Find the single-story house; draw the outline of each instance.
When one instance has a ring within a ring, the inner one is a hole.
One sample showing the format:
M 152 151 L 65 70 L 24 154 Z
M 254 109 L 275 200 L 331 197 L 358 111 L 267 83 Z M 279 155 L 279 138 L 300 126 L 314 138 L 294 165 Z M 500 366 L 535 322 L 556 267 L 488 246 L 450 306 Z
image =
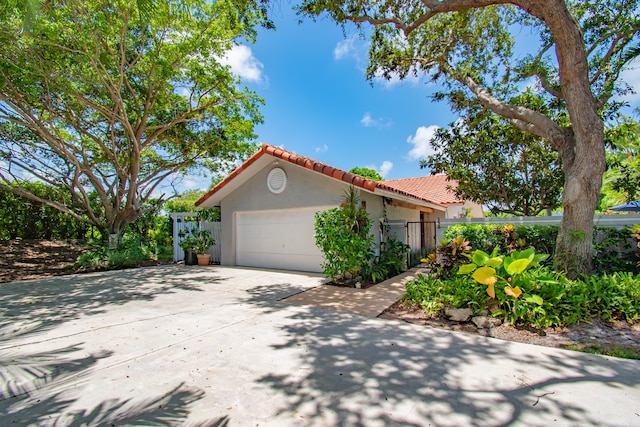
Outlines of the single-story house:
M 221 264 L 318 272 L 322 271 L 323 256 L 314 241 L 314 213 L 340 206 L 345 191 L 352 185 L 360 192 L 361 204 L 374 222 L 372 229 L 377 247 L 381 241 L 383 228 L 413 246 L 423 244 L 424 235 L 415 243 L 407 242 L 407 223 L 420 224 L 428 222 L 434 223 L 433 238 L 435 243 L 435 220 L 451 216 L 452 211 L 459 214 L 462 207 L 471 206 L 475 216 L 482 216 L 482 208 L 456 199 L 447 188 L 456 185 L 443 175 L 422 178 L 385 181 L 373 181 L 271 145 L 263 144 L 259 151 L 252 156 L 195 203 L 200 207 L 219 207 L 221 211 L 221 237 L 217 244 L 221 246 Z M 384 222 L 390 227 L 380 227 Z

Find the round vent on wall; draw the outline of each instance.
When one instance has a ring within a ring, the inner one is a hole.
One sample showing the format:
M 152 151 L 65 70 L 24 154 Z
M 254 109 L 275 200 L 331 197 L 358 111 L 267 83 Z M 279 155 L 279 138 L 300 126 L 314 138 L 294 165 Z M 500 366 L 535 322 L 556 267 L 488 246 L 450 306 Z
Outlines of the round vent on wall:
M 287 179 L 285 171 L 283 169 L 276 167 L 271 170 L 268 175 L 267 180 L 267 184 L 270 191 L 275 194 L 279 194 L 283 192 L 286 186 Z

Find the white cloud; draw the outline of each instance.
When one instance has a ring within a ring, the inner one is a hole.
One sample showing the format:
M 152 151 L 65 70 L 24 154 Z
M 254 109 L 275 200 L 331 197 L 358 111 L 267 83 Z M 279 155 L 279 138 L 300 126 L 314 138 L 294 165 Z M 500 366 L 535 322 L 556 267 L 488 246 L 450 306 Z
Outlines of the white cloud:
M 366 112 L 360 122 L 366 127 L 368 127 L 372 126 L 374 121 L 370 113 Z
M 339 60 L 351 55 L 354 51 L 354 46 L 355 38 L 352 36 L 340 41 L 336 46 L 333 51 L 333 55 L 335 60 Z
M 326 144 L 324 144 L 320 147 L 316 147 L 315 150 L 318 153 L 323 153 L 328 151 L 328 145 Z
M 360 121 L 363 126 L 367 127 L 386 128 L 392 126 L 392 121 L 388 119 L 384 118 L 375 118 L 368 112 L 366 112 Z
M 430 146 L 429 142 L 440 127 L 433 125 L 427 127 L 421 126 L 417 129 L 415 135 L 407 137 L 407 142 L 413 145 L 413 147 L 409 152 L 407 157 L 411 160 L 420 160 L 425 158 L 430 155 L 436 153 Z
M 621 99 L 632 104 L 634 104 L 640 101 L 640 59 L 636 59 L 628 64 L 622 72 L 620 76 L 620 80 L 624 81 L 629 85 L 635 90 L 635 94 L 629 94 L 621 97 Z
M 378 171 L 383 178 L 386 178 L 392 169 L 393 168 L 393 164 L 391 161 L 385 160 L 381 165 Z
M 254 82 L 261 82 L 263 74 L 262 75 L 263 65 L 253 54 L 252 50 L 248 46 L 242 45 L 237 45 L 228 51 L 224 58 L 219 61 L 224 64 L 230 66 L 233 73 L 246 80 Z
M 379 173 L 383 178 L 386 178 L 392 169 L 394 164 L 390 161 L 386 160 L 382 162 L 382 163 L 379 167 L 373 164 L 364 166 L 365 168 L 372 169 Z

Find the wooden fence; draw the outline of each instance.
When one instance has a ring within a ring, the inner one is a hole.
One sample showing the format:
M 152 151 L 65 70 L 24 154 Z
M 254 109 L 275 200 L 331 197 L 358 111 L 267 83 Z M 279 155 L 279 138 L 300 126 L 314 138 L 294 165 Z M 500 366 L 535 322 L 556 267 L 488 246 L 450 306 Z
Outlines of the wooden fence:
M 195 228 L 210 231 L 216 243 L 210 248 L 208 252 L 211 256 L 211 263 L 220 263 L 221 247 L 220 248 L 221 236 L 221 223 L 208 221 L 198 222 L 197 217 L 197 213 L 187 213 L 181 212 L 179 213 L 171 213 L 173 225 L 173 258 L 174 262 L 184 260 L 184 251 L 179 245 L 180 241 L 179 232 L 182 230 Z

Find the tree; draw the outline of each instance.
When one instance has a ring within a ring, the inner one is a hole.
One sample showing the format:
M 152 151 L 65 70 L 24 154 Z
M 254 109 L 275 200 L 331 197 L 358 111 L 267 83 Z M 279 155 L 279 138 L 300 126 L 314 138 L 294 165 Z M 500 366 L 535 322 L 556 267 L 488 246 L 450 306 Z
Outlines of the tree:
M 604 175 L 604 184 L 602 190 L 604 196 L 601 202 L 603 210 L 612 206 L 637 200 L 640 195 L 640 123 L 630 118 L 624 118 L 620 123 L 606 131 L 606 138 L 610 147 L 607 153 L 607 170 Z
M 446 129 L 439 129 L 430 144 L 436 153 L 421 161 L 421 167 L 427 168 L 433 173 L 444 173 L 459 183 L 455 191 L 457 197 L 487 206 L 492 213 L 503 213 L 522 216 L 535 216 L 544 211 L 559 207 L 563 180 L 562 166 L 557 154 L 549 149 L 544 140 L 521 131 L 512 125 L 507 120 L 488 111 L 479 109 L 476 113 L 455 122 Z
M 435 99 L 454 101 L 478 102 L 485 108 L 508 119 L 520 129 L 546 140 L 561 157 L 565 176 L 563 198 L 564 213 L 556 245 L 555 267 L 574 273 L 590 273 L 594 214 L 606 165 L 603 117 L 609 117 L 620 105 L 611 101 L 612 96 L 627 90 L 628 86 L 617 84 L 620 73 L 626 64 L 638 55 L 640 49 L 631 45 L 639 37 L 638 0 L 567 1 L 563 0 L 427 0 L 417 1 L 387 0 L 380 2 L 353 0 L 305 0 L 300 7 L 301 12 L 314 17 L 326 12 L 337 22 L 367 23 L 374 26 L 367 77 L 404 78 L 409 74 L 424 74 L 444 87 Z M 550 117 L 534 109 L 510 104 L 509 100 L 524 87 L 524 83 L 533 84 L 546 101 L 547 107 L 557 112 Z M 540 40 L 537 51 L 523 58 L 513 55 L 514 37 L 510 32 L 517 24 L 525 35 L 529 31 Z M 560 111 L 566 111 L 564 119 L 558 121 Z
M 362 167 L 358 167 L 356 166 L 349 170 L 350 173 L 370 179 L 376 181 L 382 181 L 383 177 L 375 170 L 370 168 Z
M 256 24 L 267 23 L 261 6 L 250 0 L 234 1 L 179 0 L 175 2 L 78 0 L 45 2 L 34 17 L 26 20 L 27 8 L 24 0 L 13 0 L 0 7 L 0 18 L 3 24 L 0 34 L 0 189 L 53 207 L 79 220 L 93 223 L 104 233 L 120 233 L 145 211 L 145 205 L 168 179 L 205 165 L 220 169 L 252 153 L 253 124 L 262 120 L 256 108 L 262 102 L 253 92 L 239 88 L 238 80 L 220 60 L 240 37 L 254 38 Z M 71 193 L 73 203 L 65 204 L 32 193 L 25 184 L 29 179 L 65 189 Z M 139 11 L 137 3 L 154 6 L 149 10 Z M 170 196 L 162 195 L 154 205 L 163 203 Z M 30 23 L 27 31 L 22 28 L 24 22 Z

